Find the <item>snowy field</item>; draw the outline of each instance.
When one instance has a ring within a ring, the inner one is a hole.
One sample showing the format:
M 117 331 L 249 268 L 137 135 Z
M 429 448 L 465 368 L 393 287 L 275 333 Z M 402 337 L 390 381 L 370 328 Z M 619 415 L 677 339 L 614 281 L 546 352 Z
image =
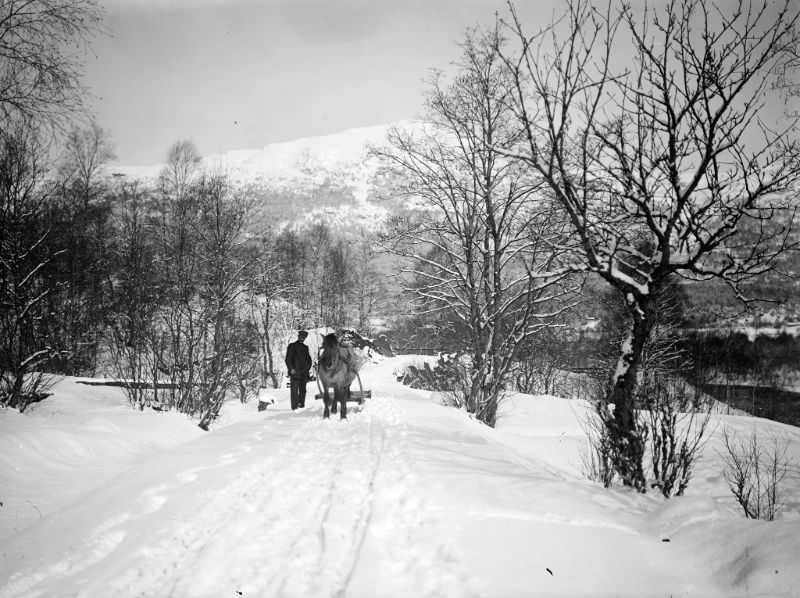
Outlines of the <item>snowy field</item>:
M 276 403 L 266 411 L 231 401 L 209 434 L 182 415 L 132 412 L 119 388 L 84 386 L 69 378 L 57 383 L 54 396 L 23 414 L 0 410 L 0 597 L 66 596 L 453 597 L 613 597 L 772 597 L 800 595 L 800 479 L 791 479 L 787 506 L 777 522 L 746 521 L 730 495 L 721 474 L 718 425 L 685 497 L 667 500 L 622 489 L 607 490 L 581 477 L 580 454 L 585 403 L 548 397 L 515 396 L 507 402 L 496 431 L 474 422 L 465 413 L 441 406 L 434 394 L 401 386 L 392 377 L 403 358 L 368 366 L 361 376 L 375 397 L 345 420 L 322 421 L 320 401 L 295 414 L 288 409 L 288 390 L 273 391 Z M 719 415 L 714 421 L 746 434 L 755 428 L 788 438 L 793 462 L 800 463 L 800 429 L 755 418 Z

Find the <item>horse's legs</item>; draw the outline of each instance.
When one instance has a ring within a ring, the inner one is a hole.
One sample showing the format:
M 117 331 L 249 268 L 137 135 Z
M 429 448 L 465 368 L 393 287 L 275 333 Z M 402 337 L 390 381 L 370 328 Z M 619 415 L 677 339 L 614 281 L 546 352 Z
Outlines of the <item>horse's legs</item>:
M 330 408 L 331 400 L 328 387 L 324 385 L 323 390 L 323 395 L 324 409 L 323 418 L 330 418 Z
M 336 394 L 339 395 L 340 407 L 340 414 L 341 419 L 346 419 L 347 411 L 347 395 L 350 392 L 346 389 L 342 389 L 336 388 Z
M 337 411 L 338 393 L 335 386 L 334 387 L 334 392 L 332 402 L 331 413 L 336 415 Z

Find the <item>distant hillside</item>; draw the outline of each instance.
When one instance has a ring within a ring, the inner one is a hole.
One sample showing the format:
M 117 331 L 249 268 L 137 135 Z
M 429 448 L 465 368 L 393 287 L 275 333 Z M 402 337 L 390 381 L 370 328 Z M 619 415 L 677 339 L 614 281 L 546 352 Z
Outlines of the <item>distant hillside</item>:
M 263 217 L 277 224 L 293 223 L 301 226 L 305 222 L 325 221 L 334 229 L 366 228 L 371 229 L 379 225 L 385 218 L 388 208 L 376 199 L 380 191 L 379 161 L 369 155 L 370 148 L 384 145 L 388 130 L 393 127 L 415 127 L 414 122 L 400 122 L 395 124 L 353 129 L 331 135 L 305 138 L 289 142 L 271 144 L 261 149 L 232 151 L 203 157 L 203 166 L 210 172 L 226 172 L 235 183 L 248 189 L 256 199 Z M 108 170 L 113 176 L 150 181 L 156 181 L 163 164 L 144 166 L 111 165 Z

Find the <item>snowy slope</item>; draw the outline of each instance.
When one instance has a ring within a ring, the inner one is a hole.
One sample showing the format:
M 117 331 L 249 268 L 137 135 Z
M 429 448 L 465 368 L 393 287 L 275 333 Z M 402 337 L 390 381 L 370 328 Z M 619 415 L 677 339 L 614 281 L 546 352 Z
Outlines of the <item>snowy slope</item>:
M 412 123 L 399 122 L 394 124 L 352 129 L 336 134 L 304 138 L 288 142 L 270 144 L 261 149 L 235 150 L 203 157 L 202 166 L 211 171 L 226 172 L 235 180 L 241 183 L 263 183 L 279 188 L 291 185 L 319 185 L 331 179 L 346 185 L 358 186 L 375 174 L 377 166 L 376 161 L 368 156 L 369 147 L 382 145 L 385 141 L 387 132 L 391 127 L 413 126 Z M 156 179 L 164 164 L 138 166 L 124 165 L 109 165 L 110 172 L 133 178 Z
M 375 397 L 344 421 L 321 421 L 318 403 L 297 414 L 288 410 L 288 390 L 273 391 L 277 404 L 260 414 L 254 404 L 230 403 L 213 432 L 203 434 L 178 415 L 128 412 L 118 390 L 83 387 L 68 379 L 57 385 L 55 396 L 31 409 L 29 416 L 0 411 L 0 490 L 4 495 L 0 596 L 388 596 L 794 596 L 800 584 L 800 504 L 794 502 L 782 520 L 772 523 L 747 521 L 737 512 L 721 480 L 714 438 L 708 447 L 688 496 L 667 502 L 621 489 L 607 490 L 580 478 L 578 453 L 582 435 L 579 419 L 586 404 L 549 397 L 515 396 L 507 405 L 497 430 L 482 426 L 458 411 L 442 407 L 434 394 L 401 387 L 392 376 L 404 358 L 395 358 L 366 368 L 362 376 Z M 777 431 L 790 439 L 793 458 L 800 459 L 800 429 L 752 418 L 720 416 L 729 426 Z M 30 503 L 41 505 L 42 516 L 25 517 L 14 530 L 5 510 L 22 510 Z
M 288 142 L 271 144 L 261 149 L 236 150 L 204 157 L 201 164 L 205 171 L 226 173 L 234 184 L 248 190 L 272 221 L 292 222 L 301 225 L 305 222 L 325 221 L 333 228 L 342 228 L 354 224 L 369 229 L 380 223 L 387 213 L 387 208 L 375 200 L 381 189 L 380 162 L 369 154 L 371 148 L 385 146 L 387 133 L 391 127 L 415 127 L 411 121 L 353 129 L 336 134 L 305 138 Z M 118 179 L 137 179 L 149 184 L 156 181 L 163 163 L 143 166 L 110 165 L 107 170 Z

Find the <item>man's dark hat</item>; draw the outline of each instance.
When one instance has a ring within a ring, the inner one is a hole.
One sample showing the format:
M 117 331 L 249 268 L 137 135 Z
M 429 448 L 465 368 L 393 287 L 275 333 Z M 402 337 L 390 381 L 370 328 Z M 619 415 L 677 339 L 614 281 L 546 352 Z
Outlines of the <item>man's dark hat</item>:
M 298 336 L 304 338 L 308 336 L 308 332 L 305 330 L 299 330 L 298 332 Z

